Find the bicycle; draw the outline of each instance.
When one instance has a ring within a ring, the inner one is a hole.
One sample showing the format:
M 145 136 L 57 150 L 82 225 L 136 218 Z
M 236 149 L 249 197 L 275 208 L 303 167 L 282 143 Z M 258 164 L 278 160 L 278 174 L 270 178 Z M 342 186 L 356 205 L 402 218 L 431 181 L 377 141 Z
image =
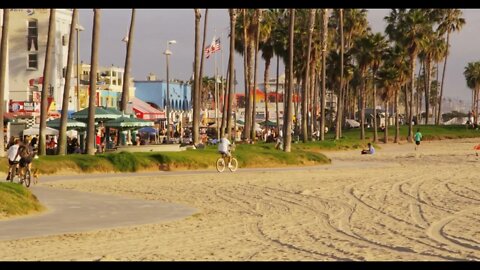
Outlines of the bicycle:
M 216 168 L 218 172 L 223 172 L 227 166 L 226 167 L 226 162 L 225 158 L 227 158 L 227 154 L 222 153 L 222 156 L 216 160 Z M 228 167 L 231 172 L 235 172 L 238 168 L 238 163 L 237 159 L 233 157 L 233 154 L 230 158 L 230 166 L 228 166 Z M 236 147 L 235 144 L 231 144 L 229 147 L 230 149 L 230 153 L 232 154 Z
M 15 164 L 17 165 L 13 168 L 14 169 L 10 168 L 11 171 L 10 178 L 6 180 L 10 182 L 15 182 L 15 177 L 18 176 L 19 178 L 18 184 L 26 184 L 24 185 L 28 188 L 30 186 L 31 182 L 31 170 L 27 165 L 25 172 L 25 174 L 20 179 L 20 175 L 19 173 L 21 169 L 21 168 L 18 167 L 18 164 Z

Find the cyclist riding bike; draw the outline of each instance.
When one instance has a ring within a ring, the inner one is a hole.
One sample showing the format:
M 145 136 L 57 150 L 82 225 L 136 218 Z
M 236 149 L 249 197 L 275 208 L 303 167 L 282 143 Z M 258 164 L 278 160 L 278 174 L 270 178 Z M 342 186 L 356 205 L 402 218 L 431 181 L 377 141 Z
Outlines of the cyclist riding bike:
M 32 146 L 30 145 L 28 140 L 27 139 L 24 143 L 19 146 L 17 154 L 20 158 L 19 162 L 20 168 L 20 179 L 24 175 L 26 170 L 31 170 L 31 163 L 35 154 Z
M 229 135 L 227 132 L 226 134 L 224 134 L 223 138 L 220 139 L 220 143 L 218 145 L 218 150 L 220 154 L 225 157 L 226 160 L 229 168 L 231 167 L 231 160 L 232 154 L 231 156 L 230 146 L 232 145 L 228 139 Z
M 18 138 L 14 139 L 14 144 L 8 148 L 7 152 L 7 156 L 9 164 L 8 176 L 7 176 L 6 180 L 14 179 L 13 178 L 15 173 L 15 169 L 17 168 L 21 157 L 19 156 L 18 155 L 18 150 L 20 146 L 19 144 L 20 140 Z

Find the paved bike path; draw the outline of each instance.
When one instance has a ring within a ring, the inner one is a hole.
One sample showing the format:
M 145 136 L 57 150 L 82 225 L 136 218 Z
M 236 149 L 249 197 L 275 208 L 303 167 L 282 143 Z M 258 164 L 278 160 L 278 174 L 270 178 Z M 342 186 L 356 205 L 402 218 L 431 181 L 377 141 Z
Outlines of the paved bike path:
M 155 223 L 180 219 L 195 213 L 196 209 L 176 204 L 155 201 L 131 199 L 112 195 L 104 195 L 92 193 L 45 187 L 31 187 L 32 192 L 36 195 L 40 202 L 48 208 L 46 212 L 29 216 L 0 221 L 0 240 L 7 240 L 86 231 L 125 226 Z

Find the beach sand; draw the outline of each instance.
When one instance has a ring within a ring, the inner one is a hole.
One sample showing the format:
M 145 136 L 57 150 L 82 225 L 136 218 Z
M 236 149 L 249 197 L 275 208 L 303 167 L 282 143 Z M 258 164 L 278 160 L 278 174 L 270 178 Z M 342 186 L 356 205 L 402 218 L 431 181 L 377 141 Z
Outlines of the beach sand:
M 335 152 L 326 152 L 335 166 L 320 169 L 306 167 L 302 170 L 258 172 L 216 173 L 181 176 L 176 175 L 152 177 L 97 179 L 49 182 L 39 184 L 61 188 L 184 204 L 199 209 L 198 213 L 178 221 L 9 241 L 0 241 L 0 260 L 230 260 L 236 261 L 251 260 L 315 260 L 480 260 L 480 181 L 479 176 L 480 160 L 473 149 L 480 139 L 463 139 L 423 142 L 417 152 L 412 144 L 379 144 L 375 156 L 360 155 L 360 150 Z

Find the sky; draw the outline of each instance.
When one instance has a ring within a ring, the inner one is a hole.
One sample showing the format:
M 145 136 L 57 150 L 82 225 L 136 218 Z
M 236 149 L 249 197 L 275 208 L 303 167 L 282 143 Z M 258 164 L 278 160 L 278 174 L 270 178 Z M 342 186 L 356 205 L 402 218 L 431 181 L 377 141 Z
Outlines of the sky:
M 146 80 L 147 75 L 152 72 L 160 79 L 166 78 L 166 60 L 163 54 L 169 40 L 176 40 L 176 44 L 169 45 L 172 52 L 170 59 L 170 78 L 182 80 L 187 80 L 193 75 L 194 41 L 194 9 L 137 9 L 136 17 L 132 59 L 132 75 L 135 80 Z M 471 90 L 467 87 L 463 73 L 465 66 L 470 62 L 480 60 L 480 9 L 475 9 L 462 10 L 466 23 L 462 30 L 451 35 L 450 42 L 451 46 L 447 66 L 444 90 L 444 96 L 463 99 L 468 102 L 471 98 Z M 101 9 L 99 65 L 104 66 L 114 65 L 124 67 L 126 43 L 121 40 L 127 35 L 130 22 L 131 9 Z M 216 35 L 221 37 L 221 46 L 223 53 L 223 72 L 227 67 L 229 48 L 228 34 L 229 22 L 228 9 L 209 9 L 206 45 L 210 44 L 216 31 Z M 80 9 L 79 23 L 86 29 L 80 33 L 80 57 L 83 62 L 90 63 L 90 53 L 93 18 L 93 9 Z M 384 32 L 386 24 L 383 19 L 389 13 L 389 9 L 368 9 L 368 19 L 373 32 Z M 235 61 L 238 82 L 237 91 L 243 91 L 243 59 L 240 54 L 236 54 Z M 204 75 L 212 76 L 214 68 L 214 57 L 205 60 Z M 264 63 L 262 59 L 259 63 L 258 79 L 263 82 Z M 217 51 L 217 69 L 222 67 L 222 53 Z M 273 60 L 269 76 L 274 77 L 277 69 Z M 201 26 L 203 30 L 204 9 L 202 9 Z M 283 70 L 282 63 L 279 70 Z

